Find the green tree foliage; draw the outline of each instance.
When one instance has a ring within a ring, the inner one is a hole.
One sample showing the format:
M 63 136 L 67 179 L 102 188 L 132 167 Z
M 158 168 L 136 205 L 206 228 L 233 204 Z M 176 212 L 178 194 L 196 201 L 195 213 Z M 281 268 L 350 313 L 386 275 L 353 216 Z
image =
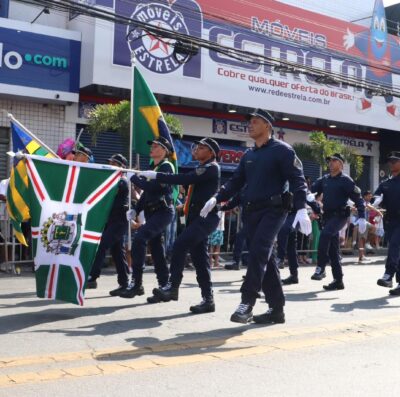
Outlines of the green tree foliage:
M 326 157 L 328 157 L 335 153 L 341 153 L 353 169 L 355 173 L 355 179 L 357 179 L 361 176 L 363 169 L 363 160 L 362 156 L 357 155 L 354 149 L 344 145 L 337 141 L 328 139 L 324 132 L 320 131 L 312 131 L 309 136 L 310 144 L 296 143 L 293 146 L 299 158 L 303 161 L 314 161 L 320 165 L 322 170 L 327 169 Z
M 88 129 L 92 136 L 93 141 L 96 141 L 98 135 L 107 131 L 114 131 L 122 136 L 127 141 L 129 141 L 130 127 L 130 113 L 131 109 L 130 102 L 125 100 L 117 104 L 106 104 L 98 105 L 89 113 L 89 120 Z M 170 114 L 164 114 L 165 120 L 169 128 L 171 133 L 182 137 L 183 133 L 183 128 L 178 118 Z

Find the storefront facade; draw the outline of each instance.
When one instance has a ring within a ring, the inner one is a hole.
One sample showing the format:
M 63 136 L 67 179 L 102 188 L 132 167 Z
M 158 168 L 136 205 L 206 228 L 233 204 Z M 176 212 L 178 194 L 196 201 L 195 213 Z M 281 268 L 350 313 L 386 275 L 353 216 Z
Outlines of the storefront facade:
M 9 170 L 9 163 L 6 153 L 11 147 L 8 113 L 10 113 L 51 147 L 56 149 L 59 143 L 67 136 L 73 136 L 75 132 L 75 123 L 67 119 L 72 107 L 77 105 L 79 98 L 80 55 L 81 37 L 80 33 L 46 26 L 42 26 L 14 20 L 10 18 L 0 18 L 0 167 L 0 178 L 7 177 Z
M 365 157 L 366 166 L 363 187 L 373 189 L 379 181 L 379 140 L 383 130 L 399 131 L 399 100 L 368 92 L 363 88 L 318 79 L 317 71 L 336 73 L 349 78 L 366 79 L 379 61 L 377 55 L 364 53 L 356 44 L 359 34 L 372 35 L 371 27 L 348 22 L 373 12 L 374 0 L 362 1 L 357 14 L 346 8 L 347 2 L 339 0 L 322 15 L 317 10 L 324 8 L 317 2 L 304 2 L 303 8 L 294 7 L 294 1 L 255 1 L 246 5 L 240 2 L 221 1 L 217 9 L 213 0 L 131 0 L 96 0 L 89 3 L 120 15 L 178 32 L 213 41 L 230 48 L 249 51 L 271 58 L 269 64 L 246 62 L 203 49 L 187 63 L 178 63 L 168 39 L 161 39 L 143 32 L 134 25 L 128 26 L 97 19 L 76 15 L 65 21 L 65 28 L 82 34 L 82 57 L 80 65 L 80 103 L 65 106 L 63 134 L 72 126 L 86 125 L 88 111 L 96 104 L 128 99 L 132 83 L 131 53 L 136 55 L 135 67 L 139 68 L 158 98 L 163 110 L 176 115 L 181 121 L 184 128 L 184 141 L 191 142 L 201 136 L 214 136 L 227 151 L 241 152 L 251 145 L 244 117 L 239 113 L 246 109 L 261 107 L 273 112 L 277 121 L 275 132 L 277 137 L 291 144 L 298 142 L 308 143 L 311 130 L 322 130 L 330 137 L 354 148 L 357 153 Z M 396 87 L 399 77 L 387 62 L 392 58 L 384 57 L 382 65 L 386 68 L 385 83 Z M 305 69 L 296 71 L 279 68 L 279 62 L 294 62 Z M 61 140 L 45 136 L 51 146 Z M 362 108 L 365 98 L 371 103 L 367 109 Z M 228 108 L 238 110 L 237 114 L 228 113 Z M 42 126 L 33 126 L 34 131 L 43 130 Z M 308 68 L 314 68 L 313 73 L 304 73 Z M 354 40 L 352 45 L 348 32 L 352 33 Z M 328 128 L 334 122 L 338 128 Z M 371 130 L 378 130 L 378 134 L 372 135 Z M 233 167 L 226 167 L 226 172 L 230 172 Z M 305 9 L 308 3 L 313 11 Z M 110 146 L 110 152 L 118 149 Z M 388 45 L 392 37 L 387 36 Z

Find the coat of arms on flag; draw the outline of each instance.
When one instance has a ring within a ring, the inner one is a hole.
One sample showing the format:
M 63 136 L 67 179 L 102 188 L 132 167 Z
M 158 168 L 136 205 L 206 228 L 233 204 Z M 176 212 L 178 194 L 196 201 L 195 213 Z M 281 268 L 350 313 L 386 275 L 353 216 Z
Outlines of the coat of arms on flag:
M 82 305 L 84 300 L 84 286 L 97 250 L 101 236 L 116 194 L 119 181 L 122 175 L 121 171 L 113 167 L 93 164 L 86 164 L 47 158 L 40 156 L 26 155 L 24 159 L 29 180 L 28 187 L 28 199 L 31 218 L 32 240 L 32 245 L 36 274 L 37 297 L 63 300 Z

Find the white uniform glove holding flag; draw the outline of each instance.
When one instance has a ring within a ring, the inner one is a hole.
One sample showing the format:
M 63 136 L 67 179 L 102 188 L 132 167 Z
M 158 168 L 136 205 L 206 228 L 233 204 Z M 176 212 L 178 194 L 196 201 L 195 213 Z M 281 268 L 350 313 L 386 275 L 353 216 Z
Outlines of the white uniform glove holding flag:
M 151 180 L 156 179 L 157 175 L 157 172 L 149 170 L 150 171 L 140 171 L 137 175 L 140 177 L 144 177 Z
M 367 227 L 367 223 L 365 218 L 359 218 L 357 222 L 358 224 L 358 229 L 360 234 L 366 233 L 365 232 Z
M 299 209 L 296 214 L 294 221 L 292 225 L 293 228 L 296 228 L 297 224 L 299 224 L 299 228 L 301 233 L 305 235 L 307 235 L 311 234 L 312 230 L 311 221 L 308 214 L 307 210 L 304 207 L 303 209 Z
M 136 218 L 136 211 L 133 209 L 126 211 L 126 217 L 128 221 L 130 221 Z
M 131 171 L 127 171 L 126 173 L 126 177 L 128 180 L 129 181 L 130 181 L 132 176 L 136 174 L 136 173 Z
M 215 197 L 212 197 L 207 201 L 200 212 L 200 216 L 206 218 L 209 213 L 215 206 L 217 203 L 217 201 Z
M 314 202 L 315 200 L 316 193 L 308 193 L 306 197 L 306 200 L 309 202 Z

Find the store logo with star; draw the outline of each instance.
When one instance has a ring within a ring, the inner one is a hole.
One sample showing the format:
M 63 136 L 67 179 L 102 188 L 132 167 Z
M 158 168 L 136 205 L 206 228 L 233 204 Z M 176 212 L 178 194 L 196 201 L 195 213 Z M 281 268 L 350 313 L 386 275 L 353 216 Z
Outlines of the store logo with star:
M 175 71 L 182 65 L 176 59 L 173 54 L 175 40 L 161 37 L 140 28 L 133 23 L 127 27 L 128 41 L 130 49 L 134 54 L 139 63 L 151 71 L 162 74 L 170 73 Z M 167 5 L 158 3 L 142 4 L 137 5 L 130 19 L 175 32 L 188 35 L 189 31 L 182 14 L 173 8 L 176 0 L 169 0 Z

